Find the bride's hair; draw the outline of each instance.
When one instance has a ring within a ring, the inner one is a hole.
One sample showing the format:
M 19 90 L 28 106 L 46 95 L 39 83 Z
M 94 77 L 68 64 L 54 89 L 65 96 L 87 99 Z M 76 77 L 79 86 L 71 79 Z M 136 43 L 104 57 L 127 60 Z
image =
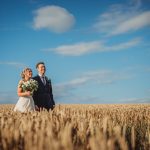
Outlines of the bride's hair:
M 31 71 L 29 70 L 33 71 L 29 68 L 24 68 L 22 72 L 21 71 L 21 76 L 23 80 L 25 77 L 26 70 L 27 71 Z

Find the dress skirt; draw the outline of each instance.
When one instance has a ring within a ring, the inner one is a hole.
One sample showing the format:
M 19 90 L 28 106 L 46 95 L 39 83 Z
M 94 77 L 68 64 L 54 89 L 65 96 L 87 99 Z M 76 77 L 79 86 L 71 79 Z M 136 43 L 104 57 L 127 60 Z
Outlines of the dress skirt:
M 35 111 L 35 106 L 32 96 L 27 96 L 23 97 L 19 97 L 19 99 L 16 104 L 14 108 L 14 111 L 25 112 Z

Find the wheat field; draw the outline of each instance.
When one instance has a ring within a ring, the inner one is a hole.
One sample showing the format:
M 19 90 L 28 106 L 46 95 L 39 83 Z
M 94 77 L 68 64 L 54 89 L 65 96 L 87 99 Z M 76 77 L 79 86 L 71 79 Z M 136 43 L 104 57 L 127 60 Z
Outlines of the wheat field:
M 0 105 L 0 150 L 146 150 L 150 149 L 150 104 L 98 104 L 100 105 L 92 104 L 80 104 L 82 105 L 76 104 L 69 105 L 57 105 L 53 111 L 48 111 L 21 113 L 12 111 L 14 105 Z

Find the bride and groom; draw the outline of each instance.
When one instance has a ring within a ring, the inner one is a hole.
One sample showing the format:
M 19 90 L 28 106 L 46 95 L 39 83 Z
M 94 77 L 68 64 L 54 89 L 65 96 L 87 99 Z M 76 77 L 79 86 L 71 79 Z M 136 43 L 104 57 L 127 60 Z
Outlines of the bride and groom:
M 43 109 L 49 110 L 54 108 L 55 104 L 53 97 L 52 91 L 52 87 L 51 82 L 45 75 L 46 69 L 44 62 L 39 62 L 38 64 L 37 62 L 36 68 L 38 72 L 38 75 L 34 77 L 32 77 L 32 70 L 29 68 L 25 68 L 21 74 L 22 79 L 20 81 L 18 85 L 17 94 L 18 92 L 19 99 L 14 108 L 14 111 L 24 112 L 35 111 L 35 110 L 39 111 Z

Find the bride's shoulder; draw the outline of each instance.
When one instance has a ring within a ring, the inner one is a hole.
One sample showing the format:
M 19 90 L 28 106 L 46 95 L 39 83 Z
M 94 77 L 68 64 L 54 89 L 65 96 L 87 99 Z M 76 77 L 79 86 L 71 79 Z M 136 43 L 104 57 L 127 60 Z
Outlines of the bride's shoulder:
M 18 84 L 18 87 L 22 87 L 20 86 L 22 85 L 24 81 L 22 80 L 20 80 Z
M 21 80 L 20 79 L 19 83 L 23 83 L 25 81 Z

